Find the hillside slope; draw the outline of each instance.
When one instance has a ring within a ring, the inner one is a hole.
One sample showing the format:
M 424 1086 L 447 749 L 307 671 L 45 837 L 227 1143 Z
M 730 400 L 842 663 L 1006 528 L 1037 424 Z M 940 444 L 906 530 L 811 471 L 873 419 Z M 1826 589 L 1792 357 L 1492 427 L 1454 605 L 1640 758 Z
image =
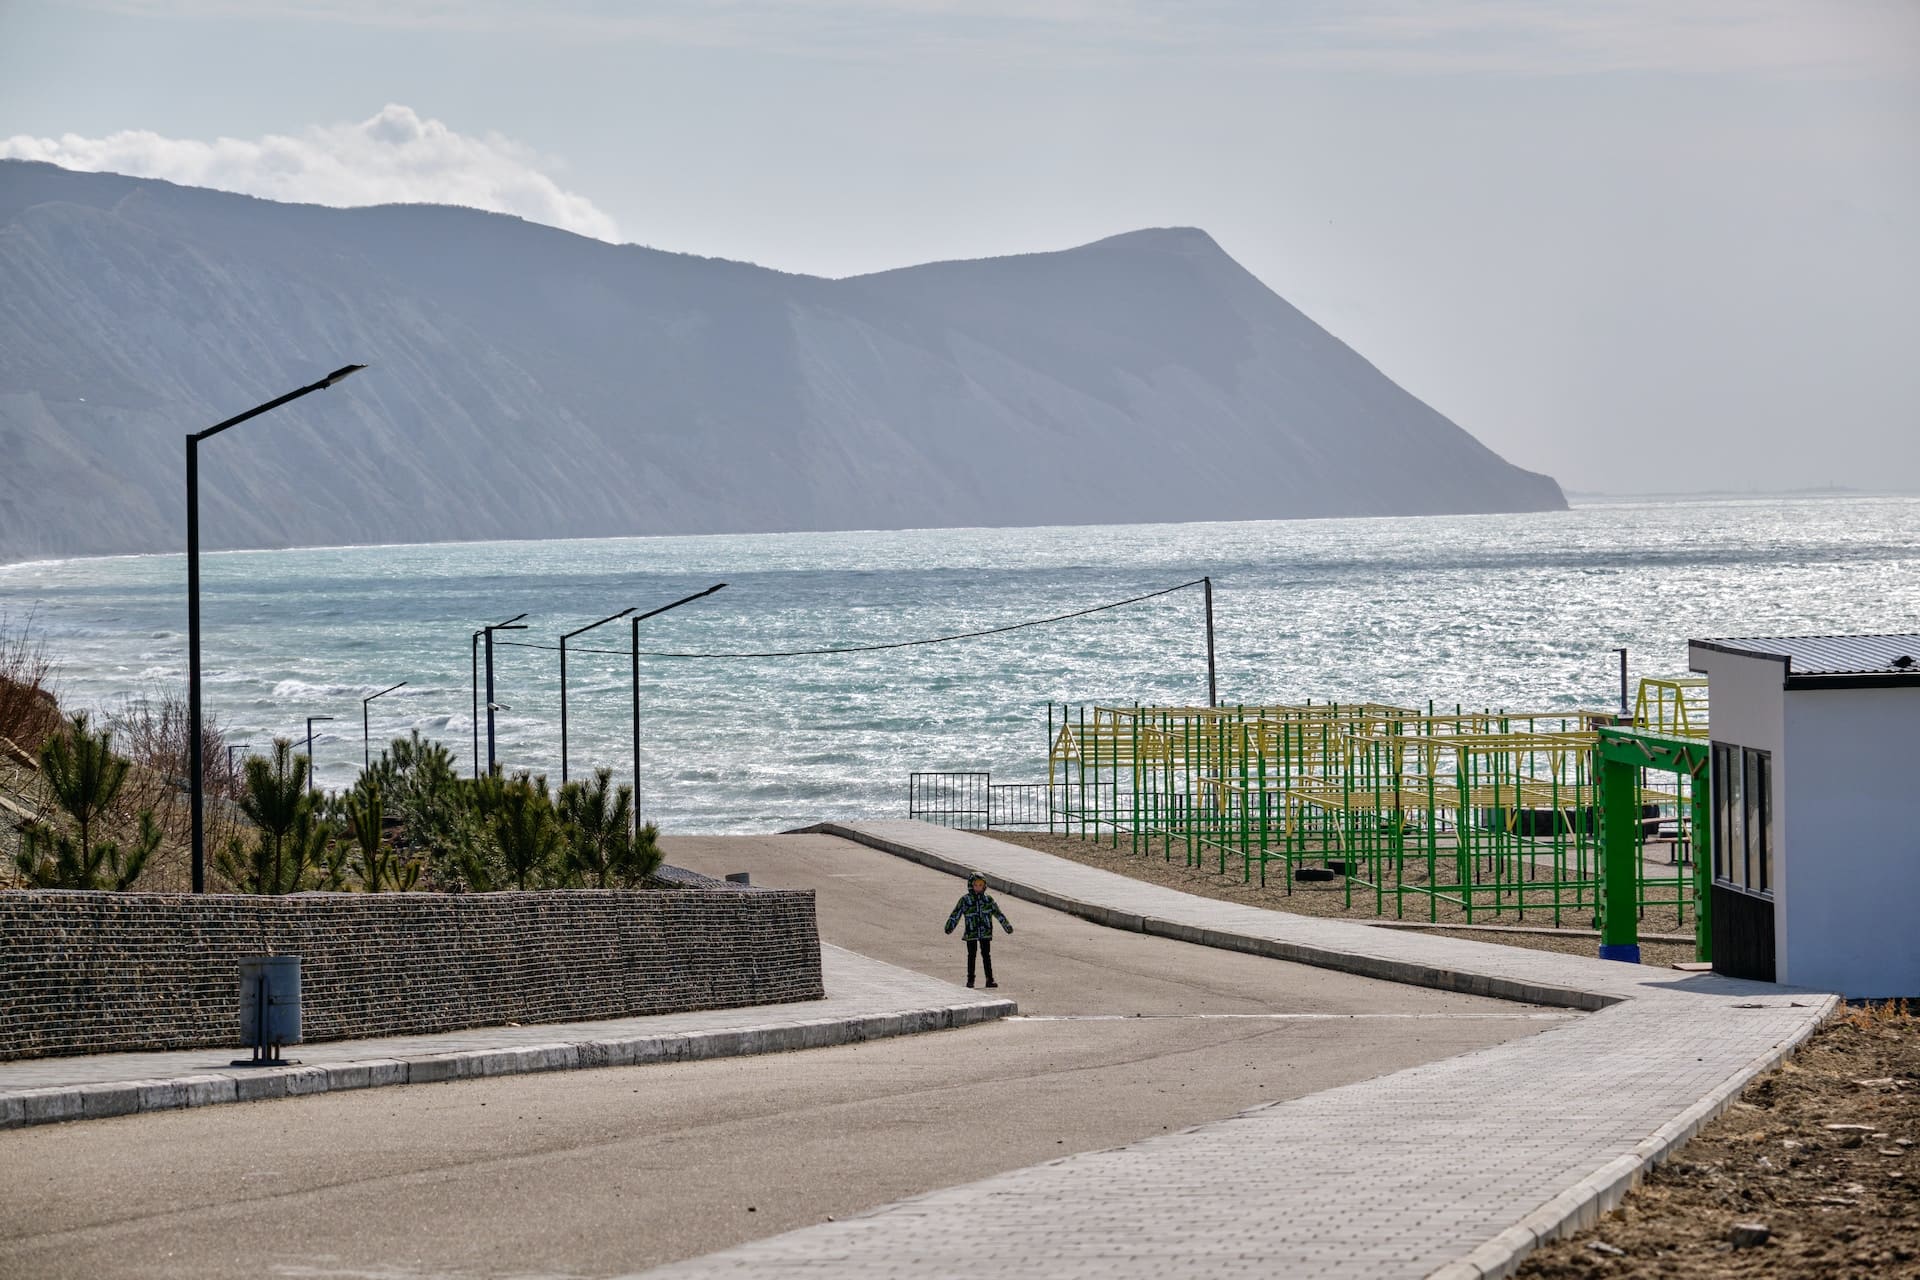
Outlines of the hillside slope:
M 0 164 L 0 559 L 170 549 L 182 546 L 182 436 L 350 361 L 371 364 L 368 373 L 221 437 L 202 452 L 202 535 L 208 547 L 520 537 L 1533 510 L 1565 506 L 1554 481 L 1508 464 L 1274 295 L 1197 229 L 1144 230 L 1057 253 L 936 264 L 835 281 L 596 241 L 507 217 L 438 205 L 324 209 L 12 160 Z

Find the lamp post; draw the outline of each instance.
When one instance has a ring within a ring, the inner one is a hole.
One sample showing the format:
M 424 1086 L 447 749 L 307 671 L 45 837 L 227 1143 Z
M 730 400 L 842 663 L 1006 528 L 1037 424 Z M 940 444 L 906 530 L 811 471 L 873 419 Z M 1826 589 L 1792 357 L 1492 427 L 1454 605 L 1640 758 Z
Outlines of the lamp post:
M 496 745 L 495 716 L 496 709 L 511 709 L 495 702 L 493 660 L 493 632 L 497 630 L 524 630 L 528 628 L 516 620 L 505 624 L 498 624 L 485 628 L 486 693 L 487 697 L 487 771 L 490 776 L 496 771 L 495 749 Z
M 639 626 L 640 622 L 717 592 L 728 584 L 722 582 L 704 590 L 643 614 L 631 618 L 631 645 L 630 650 L 632 693 L 633 802 L 634 828 L 636 834 L 642 825 L 641 808 L 639 666 Z
M 317 788 L 314 784 L 313 724 L 320 721 L 333 721 L 335 717 L 328 715 L 306 716 L 306 753 L 309 769 L 309 792 L 316 792 Z
M 351 364 L 337 369 L 323 378 L 186 437 L 186 481 L 189 641 L 189 770 L 191 801 L 191 875 L 193 893 L 205 893 L 205 854 L 199 577 L 198 482 L 197 448 L 201 442 L 233 426 L 313 392 L 328 388 L 366 366 Z
M 500 624 L 484 627 L 472 633 L 470 646 L 472 667 L 473 775 L 476 779 L 480 776 L 479 735 L 480 697 L 479 664 L 479 645 L 484 635 L 487 648 L 487 687 L 489 708 L 488 721 L 488 761 L 490 770 L 493 758 L 492 681 L 492 631 L 500 629 L 527 629 L 513 625 L 526 616 L 524 612 Z
M 560 718 L 561 740 L 561 784 L 565 787 L 569 774 L 567 668 L 567 643 L 570 639 L 607 623 L 632 614 L 635 607 L 630 607 L 619 612 L 562 635 L 559 643 L 560 663 Z
M 1210 708 L 1217 706 L 1217 680 L 1215 658 L 1215 633 L 1213 599 L 1213 588 L 1210 576 L 1205 576 L 1202 580 L 1204 586 L 1208 685 L 1208 704 Z
M 404 686 L 409 682 L 403 681 L 363 699 L 363 769 L 370 769 L 369 703 Z

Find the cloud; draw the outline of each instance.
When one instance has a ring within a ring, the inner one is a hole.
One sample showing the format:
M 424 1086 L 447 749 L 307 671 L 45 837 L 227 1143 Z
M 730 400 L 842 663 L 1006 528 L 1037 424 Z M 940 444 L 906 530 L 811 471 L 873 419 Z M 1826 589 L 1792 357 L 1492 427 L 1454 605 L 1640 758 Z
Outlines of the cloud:
M 404 105 L 390 104 L 363 122 L 312 127 L 297 135 L 268 135 L 255 141 L 223 137 L 210 141 L 169 138 L 150 131 L 124 131 L 93 139 L 69 133 L 54 139 L 21 135 L 0 140 L 0 157 L 47 161 L 70 169 L 128 174 L 282 200 L 345 207 L 389 203 L 440 203 L 505 213 L 613 243 L 621 240 L 614 220 L 585 197 L 566 190 L 543 170 L 543 157 L 500 134 L 465 135 Z

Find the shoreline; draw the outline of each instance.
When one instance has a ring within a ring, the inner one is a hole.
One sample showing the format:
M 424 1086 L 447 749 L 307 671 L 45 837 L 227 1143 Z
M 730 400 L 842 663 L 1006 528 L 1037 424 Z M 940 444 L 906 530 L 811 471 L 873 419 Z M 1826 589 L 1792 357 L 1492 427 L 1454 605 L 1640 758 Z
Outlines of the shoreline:
M 1843 489 L 1832 490 L 1655 492 L 1651 493 L 1568 492 L 1566 505 L 1558 508 L 1383 514 L 1276 516 L 1242 519 L 1155 520 L 1132 522 L 1068 522 L 1045 524 L 994 524 L 706 531 L 430 539 L 405 541 L 294 543 L 279 545 L 203 549 L 203 557 L 300 552 L 398 550 L 455 547 L 517 546 L 558 543 L 658 542 L 681 539 L 748 538 L 804 538 L 878 534 L 1077 531 L 1107 528 L 1134 530 L 1193 526 L 1292 525 L 1562 514 L 1580 510 L 1625 506 L 1729 505 L 1750 502 L 1815 502 L 1920 500 L 1920 491 Z M 185 550 L 123 550 L 64 555 L 31 555 L 13 559 L 13 553 L 0 551 L 0 573 L 10 569 L 84 562 L 185 557 Z

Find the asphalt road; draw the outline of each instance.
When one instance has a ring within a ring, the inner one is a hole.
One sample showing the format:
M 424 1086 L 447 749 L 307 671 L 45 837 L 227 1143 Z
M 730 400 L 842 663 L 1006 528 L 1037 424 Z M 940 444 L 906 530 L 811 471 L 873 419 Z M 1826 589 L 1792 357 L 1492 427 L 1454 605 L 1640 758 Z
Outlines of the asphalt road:
M 623 1273 L 1065 1154 L 1114 1145 L 1556 1026 L 1528 1007 L 1393 985 L 1112 930 L 1007 900 L 1016 933 L 995 945 L 1003 992 L 1021 1002 L 1023 1018 L 964 1030 L 760 1058 L 467 1081 L 128 1117 L 0 1133 L 0 1276 L 360 1277 L 605 1275 Z M 758 884 L 814 887 L 825 940 L 957 982 L 964 974 L 962 945 L 939 930 L 963 885 L 951 878 L 830 837 L 670 839 L 670 860 L 709 873 L 748 870 Z

